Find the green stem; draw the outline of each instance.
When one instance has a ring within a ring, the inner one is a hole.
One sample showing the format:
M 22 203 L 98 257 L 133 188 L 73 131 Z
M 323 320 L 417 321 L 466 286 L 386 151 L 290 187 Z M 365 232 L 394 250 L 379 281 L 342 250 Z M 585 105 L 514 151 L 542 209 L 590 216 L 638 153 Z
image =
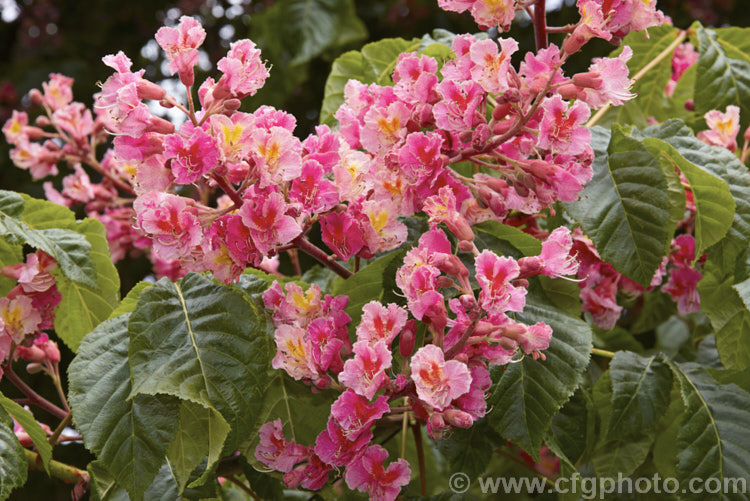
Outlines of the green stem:
M 427 496 L 426 477 L 426 471 L 424 454 L 422 436 L 421 425 L 417 422 L 412 425 L 412 430 L 414 435 L 417 452 L 420 476 L 420 484 L 421 494 L 423 497 Z
M 50 475 L 66 482 L 75 484 L 82 480 L 89 482 L 89 475 L 87 471 L 81 470 L 70 465 L 53 460 L 50 460 L 49 465 Z M 29 469 L 38 470 L 42 469 L 40 457 L 37 453 L 27 449 L 25 449 L 26 456 Z
M 71 423 L 72 419 L 72 412 L 69 411 L 67 415 L 60 423 L 53 433 L 48 439 L 48 441 L 54 448 L 60 435 L 65 428 Z
M 608 358 L 613 358 L 615 354 L 615 353 L 610 351 L 597 348 L 592 348 L 591 354 L 596 355 Z

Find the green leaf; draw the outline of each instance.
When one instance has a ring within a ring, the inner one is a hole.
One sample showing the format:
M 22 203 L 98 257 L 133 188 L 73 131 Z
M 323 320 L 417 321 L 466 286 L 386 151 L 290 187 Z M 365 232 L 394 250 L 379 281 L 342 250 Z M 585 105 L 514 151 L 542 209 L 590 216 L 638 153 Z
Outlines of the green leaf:
M 678 451 L 677 444 L 677 436 L 680 426 L 681 418 L 684 411 L 684 405 L 679 392 L 679 384 L 675 380 L 670 396 L 670 404 L 667 410 L 662 417 L 660 423 L 660 431 L 657 433 L 652 453 L 654 465 L 659 473 L 664 477 L 676 477 L 676 460 Z
M 0 240 L 0 269 L 5 266 L 20 263 L 24 260 L 21 245 L 11 243 L 3 239 L 4 240 Z M 17 283 L 14 279 L 0 275 L 0 297 L 5 296 Z
M 47 439 L 47 435 L 30 412 L 26 410 L 18 404 L 0 393 L 0 406 L 11 416 L 17 421 L 30 437 L 40 456 L 43 468 L 49 475 L 49 463 L 52 457 L 52 448 Z
M 644 429 L 654 425 L 669 406 L 672 377 L 669 367 L 661 361 L 660 356 L 643 357 L 631 352 L 621 351 L 616 353 L 610 365 L 610 374 L 613 389 L 612 410 L 608 427 L 608 439 L 623 438 L 640 433 Z
M 63 273 L 70 279 L 96 288 L 96 282 L 90 277 L 94 276 L 94 268 L 91 258 L 91 246 L 84 236 L 71 230 L 47 226 L 46 220 L 59 221 L 70 225 L 74 220 L 71 211 L 67 208 L 46 202 L 21 197 L 23 206 L 18 205 L 18 196 L 7 195 L 9 192 L 0 190 L 0 234 L 14 242 L 23 243 L 44 251 L 56 259 Z M 45 223 L 39 225 L 39 230 L 30 224 L 41 221 Z
M 683 173 L 689 184 L 694 197 L 696 209 L 695 235 L 696 245 L 696 257 L 700 257 L 704 250 L 721 240 L 727 233 L 733 222 L 735 209 L 735 203 L 727 183 L 712 174 L 705 171 L 687 160 L 670 144 L 655 138 L 647 138 L 642 141 L 655 155 L 659 154 L 668 160 L 673 168 L 677 168 Z M 680 213 L 684 213 L 684 204 Z
M 490 424 L 500 435 L 512 441 L 532 455 L 537 455 L 545 433 L 549 427 L 554 416 L 581 383 L 587 366 L 591 349 L 591 332 L 589 326 L 578 318 L 565 314 L 536 294 L 529 296 L 523 314 L 518 314 L 518 320 L 530 325 L 541 321 L 551 325 L 553 332 L 549 348 L 544 353 L 546 360 L 525 357 L 521 362 L 494 368 L 492 372 L 493 384 L 487 406 L 495 408 L 487 417 Z
M 672 362 L 670 366 L 680 384 L 681 394 L 686 406 L 686 410 L 678 433 L 678 449 L 677 478 L 684 482 L 691 478 L 718 478 L 722 484 L 728 478 L 750 479 L 750 394 L 733 384 L 727 385 L 720 385 L 702 368 L 696 364 L 688 363 L 683 364 Z M 702 494 L 688 494 L 684 499 L 706 499 Z M 725 494 L 728 499 L 746 499 L 741 495 Z
M 269 380 L 268 369 L 272 357 L 271 338 L 266 335 L 264 321 L 242 293 L 231 287 L 216 284 L 209 279 L 197 274 L 190 274 L 174 283 L 164 278 L 143 292 L 129 322 L 130 347 L 129 360 L 133 385 L 131 395 L 146 394 L 152 395 L 163 394 L 171 395 L 200 404 L 209 409 L 216 409 L 232 428 L 225 447 L 234 449 L 254 428 L 262 403 L 263 392 Z
M 539 254 L 542 248 L 539 240 L 517 228 L 493 221 L 488 221 L 479 224 L 472 227 L 481 244 L 484 244 L 486 248 L 492 249 L 492 240 L 486 240 L 487 236 L 508 242 L 525 256 L 534 256 Z
M 408 41 L 401 38 L 389 38 L 370 43 L 364 46 L 361 51 L 350 51 L 343 54 L 334 61 L 331 71 L 326 82 L 323 102 L 320 114 L 320 123 L 334 126 L 336 122 L 334 115 L 344 101 L 344 87 L 349 80 L 353 79 L 366 84 L 375 83 L 381 85 L 392 85 L 391 76 L 399 55 L 404 52 L 416 51 L 420 46 L 420 39 L 415 39 Z
M 69 402 L 73 411 L 75 425 L 80 432 L 86 447 L 96 453 L 101 463 L 133 499 L 142 499 L 144 491 L 156 475 L 164 460 L 167 449 L 177 430 L 178 403 L 175 398 L 165 395 L 137 395 L 130 399 L 131 378 L 128 362 L 128 324 L 130 313 L 102 323 L 82 341 L 77 355 L 68 368 L 69 390 Z
M 746 249 L 750 240 L 750 173 L 734 154 L 724 148 L 708 145 L 697 139 L 681 120 L 669 120 L 663 124 L 647 128 L 641 131 L 634 130 L 632 135 L 639 138 L 654 137 L 661 139 L 673 146 L 686 160 L 725 182 L 728 186 L 736 205 L 733 224 L 729 229 L 726 236 L 717 246 L 721 245 L 720 257 L 726 268 L 734 268 L 737 256 Z
M 91 255 L 96 283 L 95 287 L 64 278 L 57 280 L 58 288 L 62 296 L 61 301 L 56 310 L 55 321 L 55 332 L 75 353 L 82 338 L 108 317 L 119 302 L 120 281 L 118 273 L 111 260 L 105 229 L 98 220 L 88 218 L 72 226 L 76 231 L 85 237 L 91 247 Z
M 6 500 L 14 489 L 22 486 L 26 483 L 28 466 L 25 451 L 13 431 L 13 422 L 4 410 L 0 409 L 0 500 Z
M 114 478 L 108 470 L 103 465 L 99 460 L 90 462 L 87 468 L 90 478 L 90 485 L 89 483 L 91 501 L 130 501 L 127 493 L 122 487 L 118 486 Z
M 709 259 L 704 269 L 703 276 L 697 287 L 701 298 L 701 308 L 710 321 L 716 335 L 716 344 L 722 364 L 727 369 L 744 369 L 750 367 L 750 311 L 747 307 L 747 296 L 742 296 L 746 291 L 747 283 L 743 282 L 733 286 L 734 274 L 723 274 L 719 264 L 714 259 Z
M 256 470 L 246 461 L 241 456 L 241 463 L 245 477 L 250 484 L 253 491 L 262 499 L 279 499 L 283 498 L 283 484 L 276 478 L 266 472 Z
M 581 200 L 565 204 L 566 210 L 581 223 L 584 231 L 594 242 L 598 251 L 604 260 L 610 262 L 618 271 L 644 286 L 648 285 L 667 251 L 672 238 L 670 230 L 673 226 L 666 174 L 659 162 L 642 143 L 635 139 L 627 136 L 622 128 L 615 125 L 610 139 L 606 130 L 596 127 L 592 128 L 592 146 L 595 152 L 594 177 L 581 193 Z M 604 145 L 608 140 L 609 144 L 605 152 Z
M 718 39 L 715 31 L 700 27 L 697 32 L 699 43 L 699 57 L 697 64 L 694 98 L 696 113 L 702 116 L 707 112 L 713 110 L 725 111 L 727 105 L 734 105 L 740 108 L 741 125 L 742 131 L 750 120 L 750 56 L 739 49 L 731 52 L 731 57 Z
M 584 388 L 579 388 L 553 419 L 545 439 L 546 444 L 554 442 L 556 448 L 571 464 L 575 464 L 585 453 L 589 449 L 593 448 L 595 440 L 595 431 L 596 419 L 593 401 L 589 393 Z
M 180 405 L 178 429 L 174 440 L 167 451 L 167 458 L 170 462 L 175 480 L 178 488 L 178 492 L 182 493 L 193 471 L 208 456 L 208 460 L 205 472 L 190 486 L 201 485 L 205 482 L 220 458 L 224 442 L 230 430 L 229 426 L 224 419 L 216 410 L 207 408 L 189 401 L 182 401 Z
M 484 473 L 497 445 L 502 442 L 485 418 L 477 421 L 469 429 L 455 429 L 446 437 L 436 442 L 438 451 L 449 461 L 449 470 L 453 472 L 461 472 L 469 476 L 473 480 Z
M 114 318 L 121 315 L 132 312 L 135 308 L 142 292 L 152 286 L 153 282 L 140 281 L 130 290 L 126 296 L 114 310 L 110 313 L 109 318 Z
M 400 265 L 407 250 L 398 250 L 385 255 L 371 262 L 365 267 L 347 279 L 337 278 L 334 282 L 331 295 L 347 295 L 350 299 L 345 311 L 352 319 L 350 325 L 353 329 L 358 325 L 362 315 L 362 307 L 369 302 L 375 300 L 381 301 L 390 291 L 391 287 L 395 286 L 395 275 L 396 269 L 390 265 L 395 264 Z M 388 282 L 392 285 L 386 290 L 385 286 Z M 392 270 L 391 275 L 386 272 Z
M 303 383 L 295 381 L 280 370 L 272 370 L 273 376 L 263 397 L 262 408 L 258 414 L 257 427 L 280 418 L 286 437 L 299 444 L 308 445 L 313 444 L 318 434 L 325 428 L 329 418 L 331 405 L 339 395 L 332 391 L 325 391 L 318 393 L 313 393 L 309 387 Z M 259 440 L 257 430 L 249 434 L 247 442 L 241 449 L 252 463 L 254 460 L 254 452 Z
M 174 466 L 169 460 L 165 460 L 158 472 L 153 482 L 149 485 L 144 494 L 144 501 L 183 500 L 220 500 L 220 490 L 218 482 L 215 478 L 210 482 L 195 488 L 188 487 L 184 492 L 181 492 L 178 486 L 178 481 L 175 475 Z M 195 482 L 196 474 L 190 477 L 189 482 Z
M 592 461 L 595 472 L 600 477 L 604 477 L 617 478 L 619 474 L 623 477 L 628 477 L 644 462 L 654 441 L 655 435 L 651 434 L 643 434 L 626 440 L 619 440 L 605 444 L 597 453 L 594 457 Z

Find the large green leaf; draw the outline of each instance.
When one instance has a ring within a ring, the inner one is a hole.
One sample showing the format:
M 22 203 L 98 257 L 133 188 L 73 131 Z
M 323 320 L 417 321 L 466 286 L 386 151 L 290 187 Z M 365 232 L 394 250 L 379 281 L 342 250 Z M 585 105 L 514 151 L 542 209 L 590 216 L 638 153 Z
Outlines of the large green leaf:
M 588 390 L 581 386 L 571 398 L 554 417 L 545 439 L 545 444 L 553 443 L 559 454 L 572 464 L 576 463 L 588 450 L 592 449 L 595 442 L 595 433 L 596 419 L 594 405 Z
M 592 461 L 593 466 L 595 471 L 599 477 L 617 478 L 619 474 L 626 478 L 631 475 L 636 469 L 640 465 L 645 461 L 655 437 L 653 434 L 639 434 L 638 436 L 624 440 L 618 440 L 608 443 L 601 449 L 597 451 Z
M 642 141 L 653 153 L 658 154 L 669 160 L 670 164 L 681 171 L 687 180 L 693 193 L 696 209 L 695 235 L 696 245 L 696 257 L 700 257 L 705 249 L 713 245 L 719 241 L 726 235 L 734 220 L 735 202 L 726 182 L 685 159 L 673 146 L 661 140 L 654 138 L 646 138 Z
M 392 84 L 391 76 L 399 55 L 404 52 L 411 52 L 420 48 L 420 39 L 405 40 L 401 38 L 389 38 L 367 44 L 359 51 L 350 51 L 343 54 L 334 61 L 331 71 L 326 82 L 324 98 L 320 114 L 320 123 L 331 125 L 337 123 L 334 115 L 344 100 L 344 87 L 351 78 L 367 84 L 374 83 L 381 85 L 388 85 Z
M 672 362 L 671 367 L 680 385 L 682 397 L 686 405 L 686 410 L 678 434 L 678 458 L 677 469 L 678 479 L 684 482 L 691 478 L 718 478 L 721 483 L 732 478 L 750 480 L 750 394 L 733 384 L 727 385 L 720 385 L 701 367 L 693 363 L 682 364 Z M 725 492 L 725 499 L 746 499 L 744 494 L 733 494 Z M 686 494 L 685 499 L 705 499 L 705 494 Z
M 153 282 L 140 281 L 128 292 L 125 298 L 123 298 L 119 305 L 111 312 L 109 318 L 114 318 L 121 315 L 132 312 L 135 308 L 142 292 L 153 285 Z
M 566 314 L 545 300 L 541 295 L 536 294 L 527 298 L 527 303 L 523 313 L 518 315 L 518 320 L 530 324 L 542 321 L 551 326 L 553 333 L 549 348 L 544 353 L 546 360 L 525 357 L 522 361 L 503 367 L 497 367 L 492 370 L 493 383 L 487 405 L 494 408 L 487 417 L 490 424 L 501 436 L 514 442 L 532 455 L 538 454 L 544 436 L 555 414 L 571 396 L 582 381 L 582 375 L 587 366 L 591 349 L 591 332 L 589 326 L 578 318 Z
M 0 235 L 13 242 L 22 243 L 44 251 L 56 259 L 62 271 L 67 278 L 96 288 L 94 278 L 94 268 L 91 257 L 91 246 L 84 236 L 72 230 L 49 226 L 49 221 L 60 221 L 69 224 L 75 220 L 70 209 L 47 202 L 30 199 L 25 201 L 21 196 L 22 206 L 18 206 L 19 196 L 12 196 L 6 191 L 0 190 Z M 35 226 L 41 219 L 44 223 Z M 44 218 L 41 218 L 39 212 L 43 212 Z M 24 206 L 28 203 L 29 207 Z
M 61 302 L 56 310 L 55 321 L 55 333 L 75 352 L 82 338 L 108 317 L 119 302 L 119 294 L 120 282 L 118 273 L 111 260 L 105 229 L 99 221 L 94 219 L 84 219 L 72 228 L 85 237 L 91 247 L 91 255 L 96 283 L 95 287 L 62 277 L 58 279 L 58 288 L 62 296 Z
M 750 122 L 750 55 L 741 47 L 735 46 L 730 42 L 734 40 L 734 32 L 730 37 L 730 41 L 724 43 L 717 39 L 716 31 L 700 27 L 697 32 L 700 46 L 694 94 L 695 110 L 700 115 L 712 110 L 719 110 L 723 112 L 728 105 L 734 105 L 741 108 L 740 114 L 742 129 Z M 748 31 L 737 34 L 739 38 L 748 36 Z
M 269 380 L 268 368 L 272 357 L 271 338 L 266 335 L 264 321 L 242 293 L 231 287 L 220 285 L 201 275 L 190 274 L 174 283 L 164 278 L 143 292 L 129 322 L 129 361 L 133 383 L 132 394 L 171 395 L 200 404 L 209 409 L 216 409 L 232 428 L 225 447 L 236 448 L 255 427 L 264 392 Z
M 391 290 L 386 290 L 386 284 L 390 285 L 389 289 L 395 286 L 395 275 L 396 269 L 393 265 L 399 266 L 405 254 L 405 249 L 392 252 L 372 261 L 363 269 L 346 279 L 338 278 L 334 281 L 331 295 L 347 295 L 350 299 L 345 311 L 353 319 L 350 325 L 353 329 L 358 325 L 362 315 L 362 307 L 369 302 L 375 300 L 379 301 L 390 294 Z
M 592 146 L 595 152 L 594 177 L 581 193 L 581 200 L 564 204 L 567 211 L 581 223 L 585 233 L 592 239 L 603 259 L 611 263 L 621 273 L 647 287 L 667 251 L 672 238 L 671 229 L 676 221 L 672 220 L 667 178 L 668 173 L 662 168 L 658 159 L 639 141 L 626 135 L 623 129 L 615 125 L 610 139 L 607 131 L 597 127 L 592 128 Z
M 14 244 L 2 239 L 0 242 L 0 269 L 5 266 L 19 263 L 23 261 L 23 257 L 22 246 L 19 244 Z M 8 277 L 0 276 L 0 297 L 4 296 L 16 285 L 16 281 Z
M 130 398 L 131 380 L 128 362 L 128 323 L 130 315 L 126 314 L 103 322 L 82 341 L 79 352 L 68 368 L 69 387 L 69 401 L 74 414 L 74 421 L 83 438 L 84 444 L 97 455 L 101 463 L 133 499 L 142 499 L 145 490 L 155 477 L 164 460 L 167 449 L 177 430 L 178 416 L 178 400 L 166 395 L 140 395 Z
M 490 426 L 486 419 L 481 419 L 467 429 L 456 429 L 448 436 L 436 442 L 437 447 L 442 456 L 446 458 L 449 463 L 449 470 L 455 472 L 461 472 L 467 475 L 473 480 L 485 471 L 496 448 L 502 441 Z
M 616 353 L 610 365 L 610 374 L 613 389 L 612 408 L 608 428 L 608 439 L 623 438 L 640 433 L 644 429 L 652 426 L 658 421 L 669 405 L 672 385 L 672 375 L 668 366 L 664 364 L 659 356 L 643 357 L 631 352 L 621 351 Z
M 52 448 L 47 439 L 47 435 L 30 412 L 26 410 L 18 404 L 0 393 L 0 406 L 11 416 L 17 421 L 30 437 L 40 456 L 43 468 L 49 473 L 49 463 L 52 457 Z
M 7 499 L 15 488 L 23 486 L 26 483 L 28 466 L 24 449 L 16 437 L 13 431 L 13 421 L 3 409 L 0 409 L 0 501 Z

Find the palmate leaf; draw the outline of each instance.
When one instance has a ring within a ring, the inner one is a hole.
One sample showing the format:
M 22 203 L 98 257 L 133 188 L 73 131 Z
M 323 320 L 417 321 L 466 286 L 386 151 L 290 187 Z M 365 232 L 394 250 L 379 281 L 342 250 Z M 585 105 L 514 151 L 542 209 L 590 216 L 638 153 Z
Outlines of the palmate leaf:
M 724 485 L 725 479 L 743 479 L 750 482 L 750 423 L 747 418 L 750 408 L 750 394 L 733 384 L 727 385 L 720 385 L 699 365 L 692 363 L 679 363 L 673 362 L 669 365 L 680 384 L 681 394 L 686 407 L 677 437 L 677 470 L 678 479 L 684 483 L 693 478 L 716 478 Z M 745 494 L 735 494 L 725 491 L 722 499 L 747 499 Z M 705 499 L 705 494 L 693 493 L 685 493 L 685 499 Z
M 131 395 L 147 394 L 151 395 L 166 394 L 197 403 L 208 409 L 216 409 L 232 429 L 225 445 L 228 449 L 235 449 L 255 427 L 262 403 L 263 394 L 269 382 L 268 368 L 272 357 L 271 338 L 266 335 L 264 321 L 241 292 L 231 287 L 220 285 L 201 275 L 189 274 L 175 284 L 164 278 L 143 292 L 129 321 L 129 363 L 133 385 Z
M 669 368 L 659 356 L 643 357 L 632 352 L 620 351 L 615 354 L 609 369 L 613 389 L 612 406 L 608 428 L 608 439 L 623 438 L 637 434 L 656 423 L 669 406 L 672 383 L 672 375 Z
M 31 439 L 39 454 L 43 468 L 49 473 L 49 463 L 52 457 L 52 448 L 50 444 L 47 440 L 47 435 L 31 413 L 12 400 L 8 398 L 0 393 L 0 406 L 11 416 L 18 422 Z
M 25 451 L 13 431 L 13 422 L 9 415 L 0 407 L 0 501 L 6 500 L 14 489 L 22 486 L 26 483 L 28 466 Z
M 594 242 L 598 251 L 604 260 L 610 262 L 619 272 L 646 287 L 667 251 L 672 238 L 676 221 L 672 206 L 676 201 L 669 196 L 668 177 L 677 174 L 663 169 L 658 159 L 639 141 L 626 135 L 622 128 L 615 124 L 610 138 L 606 130 L 596 127 L 592 128 L 592 146 L 595 152 L 594 177 L 582 192 L 580 201 L 565 203 L 566 210 L 582 225 L 584 231 Z
M 140 395 L 130 398 L 131 382 L 128 360 L 129 337 L 127 329 L 130 313 L 103 322 L 83 340 L 78 353 L 68 368 L 69 390 L 69 402 L 73 411 L 75 425 L 80 432 L 86 447 L 96 453 L 102 465 L 128 493 L 132 499 L 142 499 L 144 491 L 153 480 L 164 460 L 167 449 L 177 430 L 178 414 L 178 402 L 176 398 L 165 395 Z

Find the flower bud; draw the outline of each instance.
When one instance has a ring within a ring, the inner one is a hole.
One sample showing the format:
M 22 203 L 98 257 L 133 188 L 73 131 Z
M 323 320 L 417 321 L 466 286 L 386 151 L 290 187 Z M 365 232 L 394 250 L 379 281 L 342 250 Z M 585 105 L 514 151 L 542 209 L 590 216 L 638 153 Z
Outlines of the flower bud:
M 136 86 L 137 94 L 139 99 L 162 100 L 166 95 L 166 90 L 151 81 L 144 79 L 142 79 L 137 82 Z
M 455 409 L 447 409 L 443 414 L 446 421 L 451 425 L 455 427 L 462 428 L 470 428 L 474 421 L 472 416 L 466 412 L 461 410 Z
M 511 109 L 511 103 L 506 103 L 504 104 L 498 104 L 494 109 L 492 113 L 492 118 L 497 121 L 503 120 L 507 116 Z
M 744 140 L 746 141 L 750 141 L 750 127 L 748 127 L 745 131 L 743 135 Z
M 507 119 L 494 124 L 492 131 L 494 135 L 502 135 L 508 132 L 512 127 L 514 123 L 514 119 Z
M 27 373 L 31 374 L 35 374 L 40 372 L 43 370 L 43 366 L 39 363 L 34 362 L 36 363 L 31 363 L 27 364 L 26 369 Z
M 43 96 L 41 92 L 37 89 L 33 89 L 29 92 L 29 96 L 31 103 L 37 106 L 41 106 L 43 103 Z
M 686 100 L 685 105 L 684 103 L 684 108 L 689 111 L 694 111 L 694 99 L 691 98 L 691 99 Z
M 567 84 L 558 88 L 557 91 L 563 99 L 568 100 L 580 99 L 583 93 L 583 89 L 577 85 L 571 84 Z
M 572 79 L 574 84 L 581 87 L 595 89 L 602 89 L 603 80 L 601 74 L 597 72 L 582 72 L 574 75 Z
M 223 106 L 225 110 L 230 110 L 235 111 L 239 109 L 241 105 L 241 101 L 239 99 L 233 98 L 232 99 L 228 99 L 225 101 Z
M 148 121 L 149 125 L 146 131 L 150 132 L 154 132 L 162 134 L 170 134 L 174 133 L 175 129 L 174 124 L 168 121 L 156 116 L 151 116 Z
M 410 357 L 414 349 L 416 337 L 416 321 L 413 319 L 407 321 L 400 335 L 399 342 L 399 351 L 402 357 L 406 358 Z
M 35 122 L 37 126 L 42 127 L 48 126 L 52 125 L 50 120 L 47 116 L 43 115 L 39 115 L 36 119 Z

